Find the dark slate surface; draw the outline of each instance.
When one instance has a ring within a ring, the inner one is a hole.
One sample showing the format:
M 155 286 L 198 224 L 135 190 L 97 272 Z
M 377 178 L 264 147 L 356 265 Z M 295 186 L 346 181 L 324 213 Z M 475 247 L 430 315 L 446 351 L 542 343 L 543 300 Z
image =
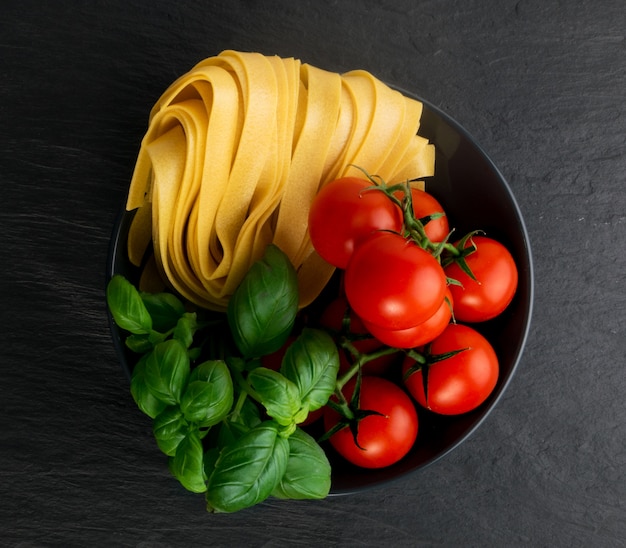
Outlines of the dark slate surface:
M 622 0 L 556 2 L 543 0 L 319 1 L 142 2 L 138 0 L 54 2 L 7 0 L 0 21 L 0 217 L 1 237 L 0 545 L 7 546 L 300 546 L 624 546 L 626 535 L 626 351 L 626 194 L 623 187 L 626 170 L 626 14 Z M 135 407 L 112 346 L 103 300 L 104 268 L 111 229 L 126 189 L 150 106 L 169 82 L 201 59 L 229 48 L 292 56 L 333 71 L 365 68 L 387 81 L 421 95 L 453 116 L 472 133 L 507 177 L 525 216 L 533 247 L 536 275 L 534 320 L 527 347 L 516 376 L 495 411 L 466 443 L 441 461 L 402 482 L 354 496 L 304 503 L 272 501 L 236 515 L 214 516 L 205 513 L 202 498 L 183 492 L 169 474 L 151 438 L 150 425 Z

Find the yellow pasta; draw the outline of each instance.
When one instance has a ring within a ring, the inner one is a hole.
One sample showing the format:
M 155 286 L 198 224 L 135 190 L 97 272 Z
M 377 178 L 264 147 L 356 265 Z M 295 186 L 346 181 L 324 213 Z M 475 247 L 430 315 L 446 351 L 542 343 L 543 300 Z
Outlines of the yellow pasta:
M 128 234 L 128 257 L 135 266 L 145 265 L 140 284 L 147 288 L 167 284 L 193 303 L 212 310 L 225 310 L 229 299 L 252 263 L 260 257 L 269 243 L 277 244 L 289 257 L 298 274 L 301 307 L 315 300 L 335 270 L 319 257 L 310 243 L 307 222 L 310 204 L 321 187 L 336 178 L 348 175 L 363 176 L 357 166 L 392 182 L 431 176 L 434 170 L 434 148 L 417 134 L 423 105 L 393 90 L 362 69 L 341 74 L 325 71 L 295 59 L 228 50 L 200 62 L 168 88 L 151 109 L 148 127 L 140 148 L 127 199 L 127 210 L 137 210 Z M 153 256 L 147 256 L 152 241 Z
M 273 242 L 289 256 L 295 264 L 301 264 L 301 243 L 307 239 L 307 222 L 309 207 L 319 188 L 328 151 L 339 114 L 341 87 L 341 79 L 338 74 L 326 72 L 305 64 L 302 77 L 304 86 L 301 95 L 306 95 L 299 113 L 302 119 L 302 123 L 295 140 L 291 158 L 288 181 L 282 196 L 275 229 Z

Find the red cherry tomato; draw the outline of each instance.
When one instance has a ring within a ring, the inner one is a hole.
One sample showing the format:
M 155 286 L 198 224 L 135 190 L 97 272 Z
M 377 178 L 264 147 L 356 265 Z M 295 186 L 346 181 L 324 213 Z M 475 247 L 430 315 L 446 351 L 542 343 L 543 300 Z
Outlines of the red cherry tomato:
M 294 335 L 290 335 L 284 345 L 276 351 L 270 354 L 265 355 L 260 358 L 261 366 L 275 371 L 279 371 L 281 367 L 283 359 L 289 346 L 298 338 Z
M 397 234 L 386 232 L 381 232 L 371 236 L 356 248 L 345 272 L 345 292 L 351 306 L 363 320 L 390 330 L 408 329 L 426 321 L 438 310 L 444 299 L 446 288 L 446 279 L 443 269 L 433 256 L 412 242 Z
M 441 355 L 457 350 L 466 349 L 449 358 L 434 363 L 428 367 L 427 378 L 427 396 L 424 391 L 423 370 L 418 370 L 405 379 L 407 389 L 420 405 L 436 413 L 447 415 L 455 415 L 469 412 L 483 403 L 491 393 L 496 385 L 499 373 L 498 359 L 492 346 L 482 335 L 472 328 L 459 324 L 449 324 L 445 331 L 430 344 L 430 355 Z M 403 376 L 415 364 L 408 356 L 403 365 Z
M 382 415 L 369 415 L 359 421 L 356 446 L 352 432 L 347 426 L 335 433 L 329 440 L 338 453 L 351 463 L 364 468 L 381 468 L 397 462 L 407 454 L 415 442 L 418 431 L 418 419 L 415 407 L 410 398 L 401 388 L 390 381 L 377 377 L 370 376 L 362 378 L 360 397 L 360 409 L 376 411 Z M 340 421 L 340 415 L 335 411 L 327 407 L 324 414 L 324 426 L 327 432 Z M 344 387 L 344 394 L 348 400 L 351 398 L 355 384 L 354 379 Z
M 477 281 L 472 280 L 461 268 L 457 263 L 452 263 L 444 269 L 447 276 L 460 282 L 462 286 L 453 285 L 449 286 L 454 300 L 454 314 L 456 319 L 463 322 L 481 322 L 494 318 L 503 312 L 510 303 L 516 291 L 518 282 L 518 272 L 514 259 L 505 246 L 493 239 L 481 236 L 471 237 L 477 249 L 466 257 L 466 261 Z M 472 242 L 468 241 L 466 247 L 470 246 Z
M 307 417 L 299 426 L 307 426 L 321 419 L 323 416 L 325 409 L 326 408 L 322 407 L 310 412 Z
M 370 334 L 364 325 L 362 320 L 351 310 L 345 297 L 338 297 L 327 306 L 320 318 L 320 325 L 338 333 L 342 332 L 342 323 L 347 311 L 350 310 L 350 329 L 349 334 L 356 335 L 368 335 Z M 362 373 L 372 375 L 384 375 L 391 368 L 397 357 L 397 353 L 383 356 L 367 362 L 362 368 Z M 369 338 L 359 340 L 355 340 L 351 343 L 361 354 L 368 354 L 380 350 L 384 345 L 378 340 L 372 336 Z M 347 371 L 350 367 L 351 363 L 346 356 L 346 354 L 340 347 L 339 351 L 340 361 L 340 373 Z
M 446 291 L 446 297 L 437 311 L 426 321 L 414 327 L 402 330 L 388 330 L 371 323 L 365 323 L 365 326 L 374 337 L 385 344 L 395 348 L 414 348 L 425 344 L 431 341 L 441 334 L 449 323 L 451 319 L 453 302 L 449 288 Z
M 354 177 L 345 177 L 334 181 L 323 187 L 312 202 L 309 214 L 309 234 L 313 245 L 318 254 L 329 263 L 344 270 L 356 246 L 365 238 L 374 232 L 380 230 L 400 231 L 402 226 L 402 211 L 385 195 L 377 190 L 363 191 L 367 188 L 373 186 L 370 181 Z

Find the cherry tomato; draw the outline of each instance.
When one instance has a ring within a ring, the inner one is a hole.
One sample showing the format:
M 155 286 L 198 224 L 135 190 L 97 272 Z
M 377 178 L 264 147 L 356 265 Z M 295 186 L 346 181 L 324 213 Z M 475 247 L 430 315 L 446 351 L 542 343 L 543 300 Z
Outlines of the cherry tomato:
M 298 337 L 294 335 L 290 335 L 284 345 L 280 348 L 271 354 L 264 355 L 260 358 L 261 364 L 263 367 L 277 371 L 279 371 L 282 365 L 282 361 L 285 355 L 288 348 Z
M 427 236 L 432 242 L 441 242 L 447 237 L 450 231 L 448 219 L 442 206 L 435 197 L 423 190 L 416 188 L 411 188 L 411 192 L 413 211 L 416 218 L 421 219 L 434 214 L 442 214 L 444 215 L 436 219 L 432 219 L 424 225 L 424 229 Z M 397 195 L 402 200 L 402 194 L 400 191 Z
M 452 312 L 453 300 L 449 289 L 446 289 L 446 297 L 437 311 L 426 321 L 414 327 L 402 330 L 388 330 L 373 324 L 365 322 L 365 326 L 374 337 L 385 344 L 395 348 L 414 348 L 430 342 L 442 333 L 450 321 L 452 316 Z
M 362 320 L 351 310 L 345 297 L 337 297 L 325 309 L 320 318 L 320 325 L 339 333 L 342 331 L 342 323 L 347 311 L 350 310 L 350 329 L 349 334 L 354 335 L 371 335 L 365 327 Z M 397 353 L 382 356 L 367 362 L 362 366 L 362 374 L 379 375 L 384 375 L 391 368 L 397 357 Z M 365 354 L 371 353 L 383 348 L 383 343 L 372 336 L 368 338 L 360 340 L 355 340 L 351 343 L 360 353 Z M 347 371 L 352 366 L 343 349 L 339 348 L 340 364 L 339 373 Z
M 428 367 L 427 378 L 427 398 L 424 392 L 423 373 L 420 369 L 404 380 L 407 389 L 420 405 L 436 413 L 447 415 L 455 415 L 469 412 L 483 403 L 492 392 L 498 379 L 499 367 L 497 356 L 491 344 L 479 333 L 471 327 L 459 324 L 449 324 L 443 333 L 430 344 L 430 355 L 441 355 L 457 350 L 466 349 L 449 358 L 433 363 Z M 403 376 L 415 364 L 408 356 L 403 364 Z
M 472 236 L 473 241 L 477 249 L 466 257 L 466 261 L 477 281 L 472 280 L 461 268 L 458 264 L 453 263 L 445 268 L 446 275 L 460 282 L 463 286 L 450 285 L 454 301 L 454 314 L 456 319 L 463 322 L 479 322 L 491 319 L 503 312 L 510 303 L 516 291 L 518 280 L 518 271 L 514 260 L 510 253 L 502 244 L 491 238 L 480 236 Z M 468 239 L 466 247 L 472 244 Z
M 326 408 L 322 407 L 310 412 L 307 417 L 299 426 L 307 426 L 317 421 L 322 418 Z
M 360 397 L 360 409 L 376 411 L 382 415 L 369 415 L 359 421 L 356 446 L 352 432 L 347 426 L 335 433 L 329 440 L 337 452 L 350 462 L 363 468 L 381 468 L 397 462 L 407 454 L 415 442 L 418 431 L 418 419 L 416 410 L 409 396 L 398 386 L 383 378 L 370 376 L 362 378 Z M 327 407 L 324 414 L 324 426 L 327 431 L 339 422 L 341 416 L 335 411 Z M 353 378 L 344 388 L 344 394 L 349 401 L 354 390 L 355 383 Z
M 354 177 L 345 177 L 334 181 L 323 187 L 312 202 L 309 214 L 309 234 L 313 245 L 318 254 L 329 263 L 344 270 L 357 244 L 373 232 L 380 230 L 400 231 L 402 226 L 402 211 L 387 196 L 376 190 L 362 191 L 373 185 L 370 181 Z
M 446 288 L 446 279 L 443 269 L 433 256 L 412 242 L 397 234 L 386 232 L 381 232 L 371 236 L 356 248 L 345 272 L 345 291 L 350 305 L 363 320 L 390 330 L 408 329 L 424 322 L 438 310 L 444 299 Z

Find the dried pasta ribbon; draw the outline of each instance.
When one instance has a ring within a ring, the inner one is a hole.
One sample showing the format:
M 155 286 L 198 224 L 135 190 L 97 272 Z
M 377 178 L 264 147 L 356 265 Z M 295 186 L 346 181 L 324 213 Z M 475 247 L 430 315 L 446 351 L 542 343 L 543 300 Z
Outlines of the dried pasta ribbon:
M 303 86 L 301 93 L 302 100 L 298 115 L 302 121 L 298 133 L 294 137 L 294 148 L 292 153 L 287 184 L 282 196 L 274 234 L 274 243 L 289 256 L 294 264 L 301 264 L 302 242 L 308 241 L 308 216 L 310 205 L 318 191 L 322 178 L 325 162 L 339 114 L 341 90 L 341 79 L 338 74 L 326 72 L 306 64 L 302 69 L 301 79 Z

